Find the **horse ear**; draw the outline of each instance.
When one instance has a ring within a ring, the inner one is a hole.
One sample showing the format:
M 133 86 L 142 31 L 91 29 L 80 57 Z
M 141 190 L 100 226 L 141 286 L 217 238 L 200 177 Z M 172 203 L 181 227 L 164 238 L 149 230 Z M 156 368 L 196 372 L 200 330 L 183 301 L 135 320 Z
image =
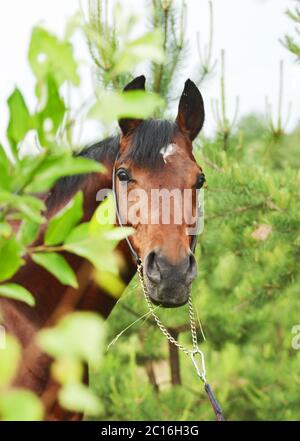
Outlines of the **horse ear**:
M 146 80 L 144 75 L 142 75 L 137 77 L 130 82 L 124 87 L 123 91 L 138 90 L 145 90 L 145 82 Z
M 189 79 L 185 83 L 184 89 L 180 99 L 176 121 L 180 129 L 183 133 L 187 134 L 190 140 L 193 141 L 200 131 L 203 125 L 205 116 L 204 108 L 204 104 L 202 96 L 199 90 L 195 84 Z
M 119 120 L 119 125 L 121 129 L 123 135 L 125 136 L 130 132 L 134 130 L 142 121 L 141 119 L 129 118 L 123 118 Z M 146 80 L 144 75 L 140 75 L 142 76 L 139 76 L 134 79 L 124 87 L 123 92 L 138 90 L 142 90 L 145 91 L 145 80 Z

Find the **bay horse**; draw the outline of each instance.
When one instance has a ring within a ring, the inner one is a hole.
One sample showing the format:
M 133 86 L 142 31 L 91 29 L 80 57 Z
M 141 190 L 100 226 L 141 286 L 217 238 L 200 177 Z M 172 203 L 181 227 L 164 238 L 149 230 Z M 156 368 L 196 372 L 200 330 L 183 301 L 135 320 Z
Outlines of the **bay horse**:
M 187 80 L 180 99 L 176 121 L 150 119 L 146 120 L 128 118 L 119 120 L 120 135 L 108 138 L 85 149 L 80 155 L 101 162 L 106 168 L 106 172 L 102 174 L 94 173 L 61 178 L 52 189 L 46 199 L 47 212 L 45 216 L 49 219 L 62 209 L 80 189 L 84 194 L 84 215 L 82 221 L 88 221 L 96 210 L 98 203 L 96 197 L 98 190 L 104 188 L 112 188 L 112 173 L 115 169 L 115 178 L 121 186 L 124 182 L 132 190 L 140 188 L 148 194 L 153 189 L 163 188 L 195 191 L 202 186 L 205 178 L 201 168 L 197 164 L 192 152 L 192 142 L 201 130 L 204 122 L 204 103 L 200 92 L 192 80 Z M 54 325 L 65 313 L 76 310 L 96 311 L 106 318 L 117 301 L 93 281 L 91 265 L 82 258 L 68 253 L 63 254 L 78 276 L 78 289 L 64 286 L 48 272 L 35 264 L 28 255 L 25 259 L 25 264 L 11 280 L 27 288 L 34 296 L 37 304 L 33 309 L 22 302 L 1 298 L 0 304 L 7 332 L 16 336 L 22 345 L 22 363 L 13 385 L 30 389 L 43 399 L 45 410 L 45 418 L 52 420 L 70 420 L 80 419 L 80 415 L 62 410 L 57 401 L 58 385 L 52 380 L 49 371 L 51 359 L 39 349 L 35 342 L 36 333 L 44 327 Z M 194 255 L 191 251 L 191 236 L 186 234 L 186 222 L 178 225 L 173 222 L 164 225 L 160 218 L 157 223 L 142 223 L 138 221 L 131 223 L 136 233 L 130 237 L 130 243 L 144 264 L 144 277 L 152 301 L 166 307 L 177 307 L 187 302 L 191 285 L 197 273 L 197 267 Z M 119 271 L 125 286 L 128 284 L 136 272 L 136 264 L 127 243 L 124 239 L 117 247 L 127 265 Z M 127 85 L 123 91 L 138 90 L 145 90 L 145 76 L 139 76 Z M 42 244 L 45 227 L 43 227 L 35 245 Z M 121 198 L 118 190 L 115 198 Z

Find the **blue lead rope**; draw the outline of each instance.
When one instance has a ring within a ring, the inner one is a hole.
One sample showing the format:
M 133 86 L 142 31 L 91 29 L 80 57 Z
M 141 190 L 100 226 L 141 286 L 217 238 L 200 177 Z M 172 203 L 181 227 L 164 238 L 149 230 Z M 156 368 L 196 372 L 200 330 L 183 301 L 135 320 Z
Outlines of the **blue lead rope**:
M 225 419 L 223 415 L 222 410 L 217 400 L 216 399 L 210 386 L 208 383 L 205 383 L 204 386 L 205 391 L 207 394 L 210 401 L 212 407 L 214 411 L 216 418 L 217 421 L 225 421 Z

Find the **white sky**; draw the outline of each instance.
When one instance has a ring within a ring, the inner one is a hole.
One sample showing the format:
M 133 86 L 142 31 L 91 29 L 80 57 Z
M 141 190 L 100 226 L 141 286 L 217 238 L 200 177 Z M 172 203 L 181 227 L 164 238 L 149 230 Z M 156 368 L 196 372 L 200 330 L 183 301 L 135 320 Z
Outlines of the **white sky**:
M 265 95 L 269 96 L 275 110 L 277 106 L 278 74 L 280 58 L 285 61 L 284 112 L 285 114 L 290 100 L 293 105 L 289 129 L 300 119 L 298 104 L 300 100 L 300 66 L 295 64 L 292 56 L 279 44 L 279 39 L 287 32 L 292 32 L 293 25 L 283 12 L 295 3 L 291 0 L 213 0 L 215 29 L 214 38 L 214 56 L 219 57 L 221 48 L 226 49 L 226 80 L 228 111 L 230 117 L 234 111 L 235 98 L 238 94 L 240 101 L 240 115 L 254 111 L 263 113 L 265 108 Z M 27 51 L 32 27 L 37 24 L 42 24 L 58 34 L 62 34 L 65 22 L 78 8 L 78 0 L 2 0 L 0 6 L 0 141 L 4 144 L 6 126 L 8 118 L 6 104 L 6 100 L 15 86 L 19 86 L 30 106 L 34 105 L 34 80 L 27 61 Z M 200 31 L 202 42 L 206 43 L 208 32 L 208 0 L 187 0 L 188 14 L 186 34 L 190 45 L 190 60 L 197 60 L 196 43 L 196 32 Z M 208 82 L 203 85 L 202 91 L 205 100 L 207 113 L 205 129 L 208 134 L 216 127 L 211 112 L 211 100 L 219 96 L 219 62 L 216 75 Z M 80 104 L 91 92 L 89 68 L 82 69 L 83 84 L 76 99 Z M 94 124 L 85 128 L 82 143 L 98 137 L 98 130 Z M 193 78 L 196 66 L 192 64 L 185 67 L 182 76 L 182 84 L 177 84 L 180 92 L 187 77 Z M 86 58 L 86 47 L 77 37 L 74 44 L 78 58 Z M 143 0 L 126 0 L 126 7 L 132 7 L 144 14 Z M 86 0 L 82 0 L 83 6 Z

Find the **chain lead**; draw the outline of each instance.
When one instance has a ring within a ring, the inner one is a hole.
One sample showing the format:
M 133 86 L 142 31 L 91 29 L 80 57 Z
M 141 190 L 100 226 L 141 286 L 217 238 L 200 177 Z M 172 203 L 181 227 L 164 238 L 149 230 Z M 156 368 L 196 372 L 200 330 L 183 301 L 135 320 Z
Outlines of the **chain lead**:
M 163 324 L 155 312 L 146 287 L 143 275 L 143 265 L 140 259 L 137 264 L 137 270 L 143 293 L 150 311 L 158 327 L 165 337 L 180 350 L 186 354 L 190 356 L 195 368 L 198 375 L 205 384 L 206 382 L 206 375 L 205 360 L 203 352 L 199 348 L 197 338 L 197 333 L 196 328 L 194 311 L 191 297 L 189 297 L 188 306 L 192 339 L 193 350 L 189 350 L 178 342 L 169 332 Z M 201 358 L 201 368 L 199 367 L 195 357 L 198 353 Z

